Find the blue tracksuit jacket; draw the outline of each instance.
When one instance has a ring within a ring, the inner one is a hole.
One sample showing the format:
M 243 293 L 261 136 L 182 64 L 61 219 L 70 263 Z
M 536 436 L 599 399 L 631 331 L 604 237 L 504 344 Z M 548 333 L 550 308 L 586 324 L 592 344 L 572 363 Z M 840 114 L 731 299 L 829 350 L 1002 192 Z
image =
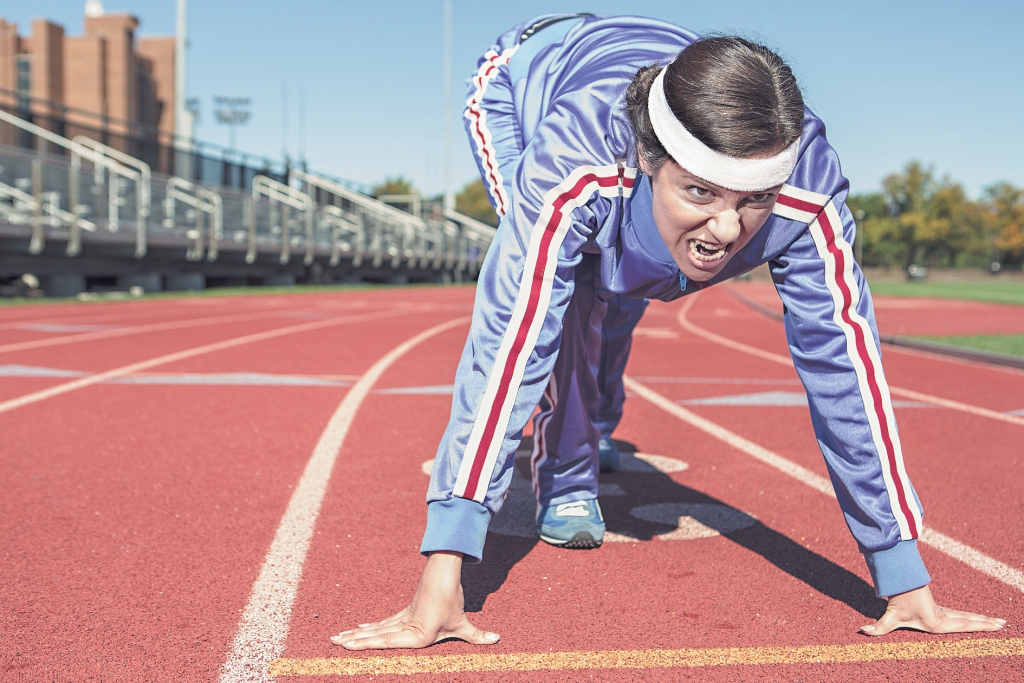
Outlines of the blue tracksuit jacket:
M 471 82 L 466 114 L 482 172 L 502 219 L 481 271 L 471 329 L 458 367 L 450 421 L 439 446 L 427 496 L 428 522 L 421 551 L 462 551 L 470 562 L 481 558 L 488 521 L 500 508 L 512 476 L 512 459 L 527 421 L 542 398 L 558 356 L 579 266 L 588 272 L 587 292 L 597 288 L 613 295 L 670 301 L 768 263 L 786 310 L 785 329 L 794 364 L 807 392 L 815 433 L 848 526 L 865 556 L 879 595 L 892 595 L 924 585 L 930 581 L 915 544 L 921 528 L 921 507 L 905 471 L 867 285 L 850 249 L 856 227 L 844 202 L 849 188 L 821 121 L 806 110 L 798 163 L 766 224 L 709 283 L 689 283 L 680 272 L 652 221 L 650 180 L 639 173 L 633 133 L 624 109 L 624 93 L 639 67 L 668 61 L 698 36 L 676 26 L 647 18 L 587 16 L 533 18 L 503 35 L 483 57 Z M 514 168 L 514 178 L 504 179 L 502 169 Z M 487 117 L 504 122 L 492 130 Z

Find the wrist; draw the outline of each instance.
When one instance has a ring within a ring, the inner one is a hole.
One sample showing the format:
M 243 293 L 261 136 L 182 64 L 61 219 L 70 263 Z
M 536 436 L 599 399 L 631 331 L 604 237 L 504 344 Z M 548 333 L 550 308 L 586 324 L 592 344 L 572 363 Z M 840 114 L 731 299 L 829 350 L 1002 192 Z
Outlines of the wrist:
M 892 596 L 907 593 L 927 585 L 931 580 L 919 553 L 916 540 L 899 541 L 895 546 L 882 550 L 865 552 L 864 555 L 875 586 L 876 593 L 879 597 Z

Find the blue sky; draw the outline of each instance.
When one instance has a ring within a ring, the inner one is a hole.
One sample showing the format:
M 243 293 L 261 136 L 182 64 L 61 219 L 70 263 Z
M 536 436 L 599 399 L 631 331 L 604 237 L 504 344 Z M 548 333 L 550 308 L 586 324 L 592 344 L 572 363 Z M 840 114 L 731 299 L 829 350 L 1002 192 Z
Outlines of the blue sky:
M 697 31 L 735 32 L 771 45 L 793 65 L 810 106 L 822 117 L 855 192 L 878 189 L 881 179 L 914 158 L 934 165 L 938 173 L 964 183 L 971 195 L 1001 179 L 1024 187 L 1024 41 L 1020 37 L 1024 8 L 1021 2 L 762 2 L 720 0 L 712 3 L 651 0 L 641 3 L 594 1 L 488 3 L 453 0 L 453 186 L 460 187 L 477 173 L 460 122 L 465 80 L 494 37 L 524 18 L 550 12 L 636 13 L 667 20 Z M 400 2 L 189 0 L 189 94 L 201 98 L 202 116 L 197 132 L 198 138 L 226 145 L 228 130 L 214 122 L 213 95 L 252 97 L 252 119 L 236 136 L 241 150 L 280 158 L 284 143 L 294 157 L 302 147 L 312 169 L 367 183 L 402 173 L 428 194 L 442 190 L 442 0 Z M 0 16 L 18 22 L 25 35 L 32 17 L 43 16 L 63 24 L 70 35 L 81 33 L 84 0 L 34 0 L 0 7 Z M 129 11 L 141 18 L 140 35 L 171 34 L 175 25 L 175 0 L 104 0 L 107 11 Z M 282 127 L 282 84 L 289 93 L 287 140 Z M 304 135 L 300 136 L 300 102 L 304 92 Z

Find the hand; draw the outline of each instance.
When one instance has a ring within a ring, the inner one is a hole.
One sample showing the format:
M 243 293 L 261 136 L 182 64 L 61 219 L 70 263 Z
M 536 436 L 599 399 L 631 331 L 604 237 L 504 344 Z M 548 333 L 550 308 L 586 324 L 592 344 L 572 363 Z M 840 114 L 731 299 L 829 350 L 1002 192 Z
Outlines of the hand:
M 376 649 L 422 648 L 447 638 L 457 638 L 473 644 L 493 644 L 498 642 L 499 634 L 479 630 L 470 623 L 464 612 L 464 598 L 461 583 L 462 553 L 434 552 L 429 557 L 411 604 L 396 615 L 376 623 L 366 624 L 332 637 L 331 642 L 351 650 Z
M 887 609 L 881 618 L 873 624 L 863 626 L 860 630 L 871 637 L 885 635 L 899 628 L 908 628 L 930 633 L 952 633 L 990 631 L 995 631 L 1004 627 L 1006 620 L 941 607 L 936 604 L 928 586 L 926 586 L 889 598 Z

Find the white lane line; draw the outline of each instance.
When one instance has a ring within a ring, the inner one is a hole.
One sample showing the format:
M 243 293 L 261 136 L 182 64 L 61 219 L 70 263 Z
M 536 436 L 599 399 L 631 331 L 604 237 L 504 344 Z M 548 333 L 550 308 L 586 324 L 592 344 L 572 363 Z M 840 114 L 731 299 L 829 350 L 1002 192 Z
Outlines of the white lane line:
M 834 490 L 829 480 L 684 408 L 626 375 L 624 382 L 626 388 L 676 417 L 768 465 L 775 468 L 820 492 L 835 498 Z M 919 537 L 919 541 L 962 562 L 972 568 L 1024 592 L 1024 573 L 936 531 L 925 529 Z
M 107 338 L 150 332 L 242 321 L 259 318 L 276 317 L 280 315 L 280 310 L 270 310 L 251 313 L 217 316 L 205 318 L 195 318 L 127 327 L 121 327 L 99 331 L 81 333 L 49 338 L 0 345 L 0 353 L 6 353 Z
M 691 333 L 734 350 L 738 351 L 789 367 L 793 365 L 790 357 L 777 354 L 720 336 L 695 325 L 688 320 L 687 314 L 694 304 L 698 295 L 691 295 L 680 309 L 677 318 L 680 325 Z M 984 417 L 1024 427 L 1024 418 L 993 410 L 894 386 L 890 384 L 889 389 L 891 394 L 914 400 L 928 403 L 977 416 Z
M 273 680 L 268 671 L 269 664 L 283 653 L 292 608 L 312 534 L 333 467 L 353 419 L 361 404 L 383 372 L 405 353 L 426 339 L 470 321 L 471 317 L 462 317 L 431 328 L 411 338 L 392 350 L 372 365 L 347 393 L 328 423 L 297 485 L 275 535 L 253 588 L 220 679 L 221 683 L 260 681 L 269 682 Z
M 401 310 L 367 314 L 361 314 L 339 317 L 331 320 L 311 322 L 243 336 L 172 353 L 94 374 L 5 401 L 0 402 L 0 414 L 14 409 L 96 384 L 105 382 L 160 365 L 194 357 L 200 355 L 283 336 L 351 322 L 355 322 L 400 315 L 406 315 L 418 312 L 411 310 Z

